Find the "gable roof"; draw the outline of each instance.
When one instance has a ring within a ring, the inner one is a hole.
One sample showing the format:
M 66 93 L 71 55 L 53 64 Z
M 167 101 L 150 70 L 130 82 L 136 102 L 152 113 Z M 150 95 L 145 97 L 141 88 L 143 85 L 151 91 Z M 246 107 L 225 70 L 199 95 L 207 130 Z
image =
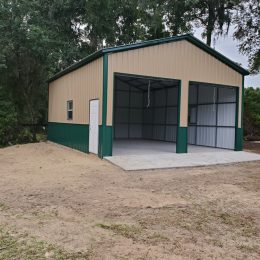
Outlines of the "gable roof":
M 101 49 L 88 56 L 80 61 L 75 63 L 63 70 L 59 72 L 49 79 L 48 82 L 51 82 L 70 72 L 71 72 L 93 61 L 103 56 L 104 54 L 113 53 L 131 50 L 141 48 L 157 45 L 184 40 L 186 40 L 193 44 L 214 57 L 236 71 L 243 75 L 249 75 L 249 71 L 240 66 L 217 51 L 207 45 L 190 34 L 185 34 L 185 35 L 169 37 L 165 38 L 145 41 L 138 43 L 123 45 Z

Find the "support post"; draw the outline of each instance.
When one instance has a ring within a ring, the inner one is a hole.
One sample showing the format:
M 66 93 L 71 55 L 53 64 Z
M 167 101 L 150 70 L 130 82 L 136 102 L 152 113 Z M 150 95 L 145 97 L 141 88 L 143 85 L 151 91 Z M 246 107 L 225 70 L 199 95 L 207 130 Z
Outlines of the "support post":
M 99 126 L 99 144 L 98 155 L 101 159 L 105 156 L 112 156 L 112 152 L 113 134 L 112 126 L 107 126 L 107 100 L 108 70 L 108 55 L 104 53 L 103 60 L 103 85 L 102 106 L 102 125 Z
M 187 129 L 188 109 L 188 103 L 187 105 L 188 99 L 188 93 L 189 83 L 180 81 L 178 89 L 178 121 L 176 147 L 176 153 L 187 153 Z M 184 83 L 186 84 L 184 86 L 183 82 Z
M 237 88 L 236 97 L 236 103 L 237 101 L 236 108 L 236 123 L 235 142 L 235 151 L 242 151 L 243 149 L 243 123 L 244 105 L 244 76 L 242 76 L 242 89 L 241 93 L 239 90 L 241 89 Z M 240 99 L 241 101 L 241 109 L 239 109 L 240 103 Z M 240 126 L 239 123 L 239 117 L 240 119 Z

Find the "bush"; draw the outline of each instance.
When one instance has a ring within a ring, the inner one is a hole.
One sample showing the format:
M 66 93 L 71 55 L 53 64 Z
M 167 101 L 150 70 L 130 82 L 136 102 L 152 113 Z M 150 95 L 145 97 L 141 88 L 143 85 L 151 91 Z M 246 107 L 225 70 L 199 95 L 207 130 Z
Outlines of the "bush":
M 255 89 L 251 87 L 245 89 L 245 101 L 244 122 L 244 133 L 248 140 L 249 139 L 257 139 L 257 136 L 260 136 L 260 89 L 258 88 Z
M 17 114 L 12 103 L 9 101 L 4 100 L 0 98 L 0 147 L 6 146 L 15 143 L 17 138 L 18 129 Z

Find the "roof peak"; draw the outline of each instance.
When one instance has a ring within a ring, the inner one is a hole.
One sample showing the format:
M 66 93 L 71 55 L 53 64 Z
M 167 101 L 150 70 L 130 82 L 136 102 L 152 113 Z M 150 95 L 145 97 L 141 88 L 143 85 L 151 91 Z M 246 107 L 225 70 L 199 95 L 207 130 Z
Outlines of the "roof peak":
M 192 35 L 193 34 L 185 34 L 177 36 L 172 36 L 164 38 L 155 39 L 138 42 L 130 44 L 119 45 L 117 46 L 104 48 L 100 49 L 83 59 L 75 63 L 63 70 L 59 72 L 49 79 L 48 82 L 51 82 L 68 73 L 87 64 L 104 55 L 104 54 L 120 52 L 130 50 L 141 48 L 173 42 L 184 40 L 186 40 L 213 56 L 225 64 L 238 72 L 243 75 L 249 75 L 248 71 L 220 53 Z

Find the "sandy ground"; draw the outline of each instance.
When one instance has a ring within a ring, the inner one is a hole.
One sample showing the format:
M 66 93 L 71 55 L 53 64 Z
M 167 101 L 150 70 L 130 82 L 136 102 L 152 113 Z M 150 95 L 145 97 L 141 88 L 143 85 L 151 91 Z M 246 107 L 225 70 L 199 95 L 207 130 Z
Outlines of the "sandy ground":
M 38 143 L 11 147 L 0 150 L 0 225 L 4 228 L 27 234 L 74 252 L 81 251 L 87 253 L 89 259 L 255 259 L 260 258 L 260 162 L 253 162 L 219 166 L 132 172 L 126 172 L 92 155 L 88 155 L 49 143 Z

